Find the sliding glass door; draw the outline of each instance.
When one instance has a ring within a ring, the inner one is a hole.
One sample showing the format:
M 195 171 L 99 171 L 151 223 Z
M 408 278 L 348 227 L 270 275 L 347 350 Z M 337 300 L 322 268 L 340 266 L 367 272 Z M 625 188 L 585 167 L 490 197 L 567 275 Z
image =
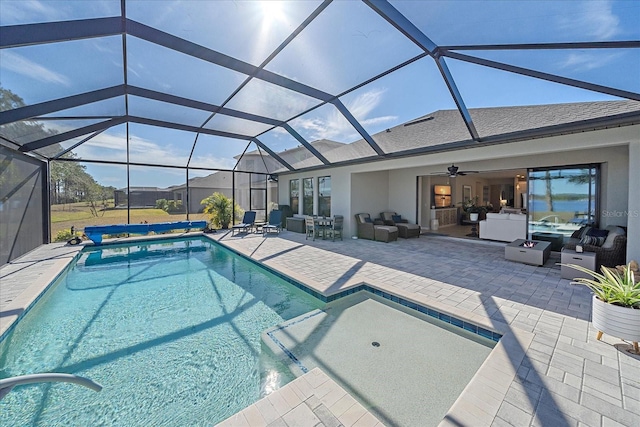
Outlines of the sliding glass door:
M 544 169 L 530 169 L 528 176 L 528 203 L 527 210 L 529 217 L 529 236 L 535 238 L 534 233 L 549 233 L 559 235 L 565 242 L 572 233 L 583 225 L 597 224 L 598 220 L 598 211 L 599 165 L 581 165 Z

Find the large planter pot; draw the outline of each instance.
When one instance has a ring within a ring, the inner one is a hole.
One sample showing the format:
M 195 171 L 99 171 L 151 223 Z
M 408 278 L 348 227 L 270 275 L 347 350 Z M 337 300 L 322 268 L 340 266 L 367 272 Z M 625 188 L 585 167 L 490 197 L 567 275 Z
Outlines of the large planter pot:
M 606 303 L 593 296 L 592 309 L 592 323 L 597 330 L 612 336 L 634 342 L 636 343 L 640 341 L 640 309 L 628 308 Z
M 471 221 L 478 221 L 479 215 L 479 213 L 469 213 L 470 222 Z

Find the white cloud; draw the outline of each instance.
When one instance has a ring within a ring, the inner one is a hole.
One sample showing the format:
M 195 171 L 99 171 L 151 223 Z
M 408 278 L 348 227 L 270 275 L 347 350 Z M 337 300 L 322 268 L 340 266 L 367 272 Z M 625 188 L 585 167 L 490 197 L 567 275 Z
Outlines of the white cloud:
M 330 111 L 324 117 L 318 116 L 311 118 L 300 118 L 291 123 L 293 127 L 304 129 L 308 138 L 312 140 L 323 139 L 327 139 L 336 140 L 342 142 L 351 142 L 361 137 L 337 109 L 333 108 L 329 110 L 321 109 L 317 111 Z M 379 89 L 373 89 L 361 94 L 345 105 L 355 118 L 364 126 L 374 126 L 386 123 L 393 122 L 397 117 L 391 116 L 368 117 L 372 112 L 382 101 L 385 90 Z
M 559 64 L 560 69 L 569 69 L 572 71 L 588 71 L 594 69 L 600 68 L 606 65 L 622 55 L 622 53 L 612 53 L 606 54 L 585 52 L 583 53 L 571 53 L 566 57 L 565 61 Z
M 19 2 L 3 2 L 1 8 L 4 21 L 11 23 L 23 23 L 38 22 L 44 20 L 54 21 L 63 20 L 64 16 L 58 8 L 46 4 L 45 2 L 33 0 L 24 0 Z
M 22 75 L 42 82 L 60 84 L 66 86 L 70 86 L 70 81 L 66 76 L 51 70 L 18 54 L 7 51 L 2 51 L 0 54 L 0 67 L 4 69 L 12 71 Z
M 94 160 L 98 159 L 122 161 L 126 159 L 127 146 L 125 133 L 102 133 L 79 146 L 73 150 L 80 158 Z M 162 146 L 147 139 L 131 135 L 129 148 L 132 163 L 149 163 L 154 164 L 154 160 L 166 163 L 166 159 L 171 159 L 170 165 L 186 166 L 188 159 L 188 155 L 173 149 L 171 145 Z M 231 169 L 235 166 L 236 161 L 232 158 L 224 158 L 216 157 L 210 154 L 194 156 L 191 166 L 212 168 Z M 61 133 L 74 129 L 75 127 L 49 122 L 46 127 Z
M 598 41 L 603 41 L 610 40 L 620 32 L 619 19 L 612 11 L 612 1 L 589 1 L 578 3 L 574 3 L 574 9 L 570 16 L 561 19 L 560 25 L 563 30 L 571 30 L 582 37 L 587 36 Z

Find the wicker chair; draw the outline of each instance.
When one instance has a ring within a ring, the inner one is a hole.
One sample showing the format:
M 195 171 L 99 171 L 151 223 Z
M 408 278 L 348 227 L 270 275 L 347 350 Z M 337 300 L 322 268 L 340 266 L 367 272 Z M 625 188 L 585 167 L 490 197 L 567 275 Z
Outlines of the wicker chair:
M 372 220 L 368 213 L 361 213 L 355 215 L 357 223 L 357 234 L 358 238 L 371 240 L 375 239 L 374 225 L 384 225 L 383 221 L 379 219 Z
M 612 267 L 626 263 L 626 258 L 627 236 L 621 234 L 614 237 L 613 244 L 609 247 L 604 247 L 593 245 L 582 244 L 584 252 L 594 252 L 596 255 L 596 270 L 600 272 L 601 266 Z M 579 244 L 579 239 L 573 238 L 564 245 L 563 249 L 568 249 L 575 250 L 576 245 Z

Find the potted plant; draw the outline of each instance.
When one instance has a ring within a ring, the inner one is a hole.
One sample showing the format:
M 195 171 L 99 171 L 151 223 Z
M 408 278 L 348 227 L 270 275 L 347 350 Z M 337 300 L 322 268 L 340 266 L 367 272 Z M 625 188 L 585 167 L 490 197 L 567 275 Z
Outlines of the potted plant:
M 463 202 L 462 201 L 463 209 L 469 216 L 469 221 L 478 221 L 480 213 L 482 213 L 484 209 L 483 207 L 478 205 L 478 197 L 474 197 Z
M 575 278 L 572 284 L 583 284 L 593 291 L 592 316 L 592 323 L 598 331 L 597 337 L 598 341 L 604 332 L 608 334 L 633 342 L 634 353 L 640 354 L 638 343 L 640 339 L 640 283 L 636 279 L 634 272 L 638 268 L 636 262 L 632 261 L 627 265 L 618 269 L 612 269 L 603 266 L 600 274 L 582 266 L 570 264 L 565 264 L 592 277 L 593 278 Z

